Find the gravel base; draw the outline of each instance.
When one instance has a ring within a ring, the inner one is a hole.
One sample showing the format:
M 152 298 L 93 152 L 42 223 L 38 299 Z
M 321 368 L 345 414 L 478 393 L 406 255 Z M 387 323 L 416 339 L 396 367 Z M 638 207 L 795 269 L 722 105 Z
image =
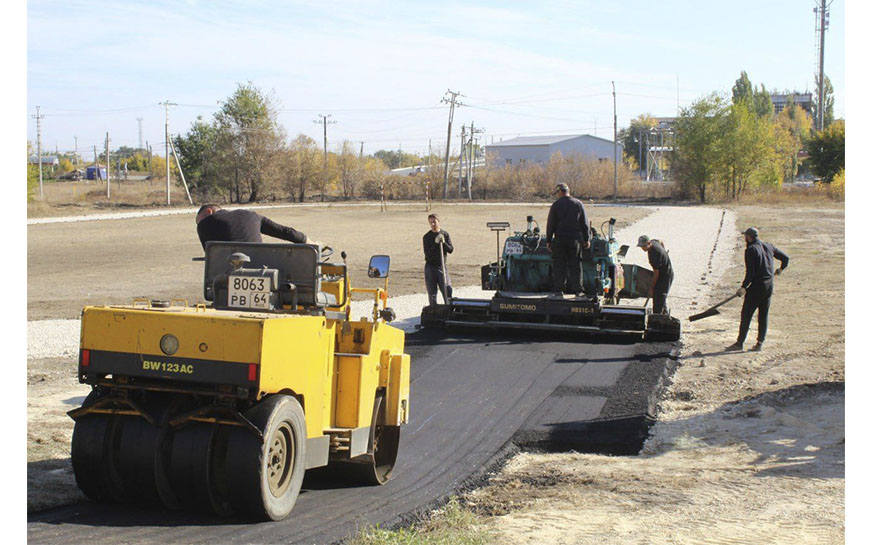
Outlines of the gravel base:
M 631 245 L 631 249 L 624 261 L 649 267 L 646 254 L 634 245 L 641 234 L 664 241 L 675 270 L 675 279 L 667 303 L 675 316 L 684 319 L 700 310 L 710 286 L 729 265 L 729 252 L 715 250 L 731 248 L 739 243 L 735 223 L 735 215 L 732 211 L 713 208 L 657 207 L 651 215 L 615 233 L 619 243 Z M 52 357 L 74 357 L 79 350 L 80 320 L 43 320 L 27 322 L 28 359 Z M 397 313 L 397 320 L 392 324 L 410 333 L 415 330 L 421 310 L 428 303 L 425 293 L 390 298 L 388 305 Z M 456 297 L 489 298 L 493 292 L 485 292 L 477 286 L 467 286 L 454 289 Z M 172 210 L 100 215 L 100 219 L 111 217 L 136 217 L 174 213 L 191 213 L 190 209 Z M 352 318 L 371 315 L 372 299 L 352 301 Z M 55 221 L 65 218 L 45 218 Z

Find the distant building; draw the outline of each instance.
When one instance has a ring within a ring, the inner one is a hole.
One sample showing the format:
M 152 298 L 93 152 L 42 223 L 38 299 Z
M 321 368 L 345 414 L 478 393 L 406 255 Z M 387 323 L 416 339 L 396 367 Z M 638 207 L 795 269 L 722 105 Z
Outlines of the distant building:
M 59 161 L 57 156 L 42 156 L 42 165 L 47 166 L 52 166 L 59 165 Z M 40 163 L 39 156 L 34 155 L 29 157 L 28 158 L 28 163 L 31 164 L 37 165 Z
M 559 152 L 564 156 L 580 156 L 605 161 L 614 159 L 615 151 L 613 141 L 586 134 L 582 135 L 545 136 L 519 137 L 504 141 L 492 143 L 486 146 L 486 152 L 495 154 L 493 164 L 496 166 L 547 163 L 553 155 Z M 619 160 L 623 155 L 622 145 L 618 143 L 617 156 Z
M 774 112 L 776 115 L 784 109 L 791 102 L 800 107 L 810 114 L 813 102 L 813 97 L 812 93 L 783 93 L 781 94 L 772 94 L 771 98 L 774 108 Z

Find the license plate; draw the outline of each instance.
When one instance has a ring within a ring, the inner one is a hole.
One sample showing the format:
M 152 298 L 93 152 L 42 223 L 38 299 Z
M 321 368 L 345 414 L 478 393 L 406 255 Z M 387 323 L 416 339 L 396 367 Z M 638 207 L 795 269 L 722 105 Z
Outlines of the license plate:
M 506 241 L 505 246 L 505 254 L 510 255 L 518 255 L 523 254 L 523 247 L 521 243 L 516 241 Z
M 271 279 L 266 277 L 258 277 L 230 276 L 228 282 L 228 306 L 236 308 L 261 309 L 270 309 L 270 294 L 272 290 Z

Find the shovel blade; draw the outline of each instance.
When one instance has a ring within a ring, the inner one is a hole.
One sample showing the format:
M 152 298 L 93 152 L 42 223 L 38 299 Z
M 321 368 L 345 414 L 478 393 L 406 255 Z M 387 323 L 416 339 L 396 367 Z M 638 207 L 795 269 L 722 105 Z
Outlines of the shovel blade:
M 689 317 L 689 321 L 695 321 L 715 315 L 720 314 L 719 310 L 716 308 L 712 308 L 703 312 Z

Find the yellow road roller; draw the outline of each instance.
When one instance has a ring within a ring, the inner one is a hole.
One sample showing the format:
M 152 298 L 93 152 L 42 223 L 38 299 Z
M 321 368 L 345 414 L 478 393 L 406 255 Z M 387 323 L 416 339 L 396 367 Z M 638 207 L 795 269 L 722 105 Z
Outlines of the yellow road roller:
M 136 300 L 125 306 L 87 306 L 82 314 L 78 378 L 93 387 L 82 406 L 68 413 L 76 421 L 70 451 L 77 485 L 94 501 L 162 504 L 170 508 L 239 516 L 259 520 L 279 520 L 290 514 L 299 493 L 305 470 L 326 466 L 325 472 L 361 483 L 379 485 L 389 481 L 397 456 L 401 426 L 408 421 L 410 357 L 404 353 L 405 332 L 388 324 L 396 315 L 386 304 L 390 256 L 372 256 L 368 276 L 384 280 L 384 288 L 351 288 L 344 252 L 341 263 L 328 261 L 332 250 L 314 245 L 214 242 L 205 245 L 204 302 L 191 306 L 184 300 Z M 350 302 L 354 295 L 373 297 L 372 315 L 352 320 Z

